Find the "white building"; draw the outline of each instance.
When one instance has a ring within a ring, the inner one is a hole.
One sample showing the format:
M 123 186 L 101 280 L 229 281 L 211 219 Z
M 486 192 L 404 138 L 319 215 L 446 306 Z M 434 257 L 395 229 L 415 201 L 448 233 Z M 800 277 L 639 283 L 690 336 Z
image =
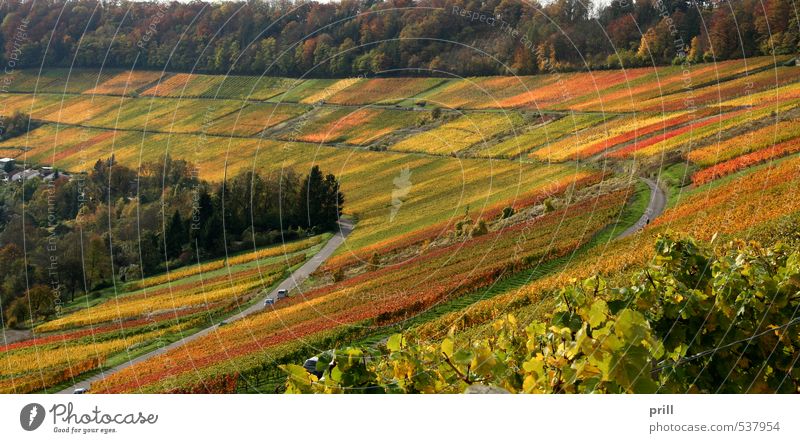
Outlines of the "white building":
M 0 158 L 0 170 L 5 170 L 8 164 L 9 165 L 10 163 L 10 167 L 13 168 L 15 164 L 15 159 L 11 158 Z

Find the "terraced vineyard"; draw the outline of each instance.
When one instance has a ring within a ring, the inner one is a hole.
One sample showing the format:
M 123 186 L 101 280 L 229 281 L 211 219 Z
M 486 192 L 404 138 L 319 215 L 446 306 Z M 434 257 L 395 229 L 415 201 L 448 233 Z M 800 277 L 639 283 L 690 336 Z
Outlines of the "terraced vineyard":
M 140 366 L 120 372 L 94 389 L 115 392 L 132 390 L 159 391 L 168 386 L 187 386 L 190 390 L 212 383 L 214 377 L 257 372 L 264 360 L 281 360 L 286 358 L 284 344 L 288 341 L 303 340 L 312 334 L 315 340 L 324 340 L 325 333 L 336 334 L 343 325 L 358 325 L 365 333 L 371 327 L 404 320 L 437 304 L 475 290 L 493 281 L 498 276 L 531 267 L 550 258 L 564 255 L 592 237 L 595 232 L 613 221 L 625 200 L 627 192 L 623 190 L 548 215 L 529 223 L 521 223 L 511 228 L 456 242 L 449 246 L 421 252 L 411 260 L 373 270 L 350 280 L 308 292 L 279 308 L 220 329 L 217 336 L 199 340 L 186 347 L 153 359 L 146 367 Z M 192 368 L 174 364 L 177 356 L 185 353 L 191 355 L 196 364 Z M 588 220 L 582 215 L 591 207 L 594 212 Z M 513 248 L 520 248 L 518 255 L 507 253 Z M 136 383 L 131 383 L 133 373 L 140 378 Z M 287 332 L 284 325 L 298 325 Z M 229 372 L 231 367 L 237 368 L 235 372 Z
M 328 144 L 339 143 L 367 146 L 396 131 L 415 126 L 420 117 L 414 113 L 387 109 L 367 108 L 358 109 L 346 108 L 321 108 L 308 117 L 308 122 L 302 126 L 300 133 L 296 135 L 297 140 L 312 143 Z
M 534 318 L 542 318 L 554 303 L 557 292 L 572 281 L 585 279 L 593 275 L 602 275 L 620 283 L 630 276 L 627 271 L 646 263 L 653 255 L 654 238 L 668 231 L 679 232 L 704 240 L 742 238 L 772 239 L 784 222 L 797 219 L 800 215 L 793 199 L 800 186 L 799 158 L 793 157 L 773 167 L 758 168 L 731 181 L 706 185 L 690 190 L 681 203 L 670 208 L 640 235 L 609 244 L 601 244 L 578 256 L 558 272 L 490 300 L 479 302 L 420 326 L 416 333 L 431 339 L 444 337 L 455 324 L 463 338 L 479 335 L 490 329 L 499 312 L 512 312 L 523 321 Z M 761 197 L 766 194 L 772 197 L 768 200 Z
M 740 239 L 776 240 L 776 228 L 798 217 L 800 68 L 787 63 L 788 55 L 692 65 L 687 72 L 677 66 L 610 71 L 559 73 L 520 77 L 296 79 L 175 73 L 74 71 L 62 79 L 63 71 L 19 72 L 3 99 L 6 117 L 20 111 L 30 115 L 37 126 L 25 134 L 0 141 L 0 153 L 26 165 L 48 165 L 75 174 L 91 170 L 99 158 L 135 168 L 143 163 L 180 159 L 190 162 L 199 176 L 214 183 L 251 169 L 272 177 L 284 177 L 289 170 L 307 173 L 314 165 L 335 175 L 345 196 L 344 214 L 357 221 L 355 230 L 320 270 L 300 286 L 304 290 L 270 310 L 222 326 L 216 332 L 119 372 L 91 387 L 93 392 L 249 392 L 271 390 L 282 381 L 277 365 L 299 362 L 326 349 L 357 343 L 378 347 L 390 333 L 410 331 L 425 340 L 439 340 L 450 334 L 459 342 L 486 335 L 500 314 L 513 313 L 521 322 L 546 318 L 560 288 L 598 274 L 620 283 L 652 258 L 656 236 L 675 231 L 707 242 Z M 235 313 L 322 247 L 325 237 L 319 236 L 237 257 L 203 263 L 88 295 L 58 318 L 33 325 L 32 338 L 4 345 L 0 359 L 0 392 L 49 391 L 153 349 Z M 664 214 L 646 213 L 650 192 L 637 178 L 654 178 L 670 198 Z M 617 236 L 644 214 L 640 233 L 618 240 Z
M 104 294 L 98 299 L 87 297 L 84 303 L 77 301 L 66 307 L 64 315 L 55 320 L 37 325 L 34 339 L 3 345 L 0 360 L 5 372 L 0 384 L 0 393 L 47 391 L 65 382 L 70 383 L 103 367 L 107 368 L 132 357 L 174 341 L 245 307 L 260 293 L 270 288 L 286 276 L 288 270 L 301 264 L 324 243 L 325 237 L 316 237 L 299 243 L 268 248 L 222 260 L 182 269 L 146 279 Z

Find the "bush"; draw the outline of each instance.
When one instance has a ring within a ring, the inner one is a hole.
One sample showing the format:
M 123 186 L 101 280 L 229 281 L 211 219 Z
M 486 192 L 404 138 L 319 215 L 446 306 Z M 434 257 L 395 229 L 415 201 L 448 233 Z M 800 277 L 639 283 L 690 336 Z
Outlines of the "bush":
M 485 221 L 483 220 L 478 220 L 477 224 L 473 227 L 471 231 L 471 235 L 472 237 L 476 237 L 484 235 L 488 233 L 488 227 Z
M 338 267 L 332 274 L 333 283 L 334 282 L 341 282 L 345 277 L 344 269 L 342 267 Z
M 642 60 L 637 56 L 635 52 L 627 49 L 621 49 L 615 54 L 611 54 L 607 56 L 605 64 L 608 69 L 615 69 L 624 68 L 629 69 L 643 65 Z
M 671 64 L 674 66 L 679 66 L 683 64 L 687 61 L 687 58 L 684 56 L 677 55 L 672 59 Z
M 462 220 L 458 221 L 455 225 L 455 237 L 459 237 L 471 231 L 473 222 L 470 218 L 466 217 Z
M 5 123 L 5 127 L 0 127 L 0 141 L 9 139 L 27 133 L 29 129 L 32 130 L 39 126 L 39 123 L 31 120 L 29 115 L 16 111 Z
M 515 213 L 514 209 L 511 207 L 504 207 L 500 216 L 501 219 L 506 219 L 514 215 Z
M 551 198 L 546 198 L 543 203 L 545 207 L 545 212 L 551 212 L 555 210 L 556 209 L 554 200 Z
M 29 309 L 26 300 L 22 297 L 21 297 L 14 300 L 6 310 L 6 327 L 15 329 L 23 327 L 26 320 L 27 320 L 29 313 Z
M 380 258 L 377 252 L 373 252 L 368 262 L 369 265 L 373 268 L 377 268 L 380 262 Z
M 255 247 L 262 247 L 271 245 L 281 241 L 281 233 L 276 230 L 270 230 L 265 232 L 257 231 L 254 234 L 252 227 L 248 227 L 242 234 L 242 239 L 247 249 Z

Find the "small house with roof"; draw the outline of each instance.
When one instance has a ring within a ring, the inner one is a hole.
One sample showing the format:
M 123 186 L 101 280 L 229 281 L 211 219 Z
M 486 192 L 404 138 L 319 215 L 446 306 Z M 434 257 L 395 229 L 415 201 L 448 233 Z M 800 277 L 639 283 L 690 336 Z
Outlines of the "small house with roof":
M 15 159 L 6 157 L 7 158 L 0 158 L 0 171 L 9 172 L 15 167 Z

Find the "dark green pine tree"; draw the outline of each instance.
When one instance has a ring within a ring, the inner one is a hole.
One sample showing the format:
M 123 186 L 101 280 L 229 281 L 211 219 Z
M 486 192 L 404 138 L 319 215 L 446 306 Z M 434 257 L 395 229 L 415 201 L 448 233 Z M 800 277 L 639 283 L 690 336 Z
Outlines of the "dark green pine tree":
M 324 226 L 324 213 L 325 187 L 323 175 L 319 167 L 315 165 L 307 177 L 303 180 L 299 197 L 298 208 L 300 216 L 299 221 L 302 227 L 309 228 L 316 226 Z
M 340 191 L 340 186 L 338 181 L 333 174 L 328 174 L 325 179 L 324 186 L 325 190 L 322 204 L 323 220 L 321 225 L 327 230 L 331 230 L 336 229 L 336 224 L 342 212 L 344 203 L 344 195 Z
M 157 272 L 163 258 L 161 247 L 162 243 L 158 233 L 149 231 L 145 231 L 142 236 L 142 240 L 140 246 L 140 261 L 145 274 L 151 274 Z
M 172 259 L 177 258 L 181 253 L 184 245 L 188 240 L 186 227 L 178 211 L 175 211 L 167 227 L 166 232 L 165 243 L 167 258 Z
M 214 212 L 211 194 L 204 187 L 199 194 L 196 208 L 193 209 L 192 215 L 189 219 L 189 239 L 193 249 L 198 242 L 202 247 L 203 239 L 203 234 Z
M 216 255 L 222 253 L 224 244 L 223 225 L 222 218 L 219 211 L 214 211 L 207 222 L 202 229 L 200 239 L 200 246 L 211 255 Z

